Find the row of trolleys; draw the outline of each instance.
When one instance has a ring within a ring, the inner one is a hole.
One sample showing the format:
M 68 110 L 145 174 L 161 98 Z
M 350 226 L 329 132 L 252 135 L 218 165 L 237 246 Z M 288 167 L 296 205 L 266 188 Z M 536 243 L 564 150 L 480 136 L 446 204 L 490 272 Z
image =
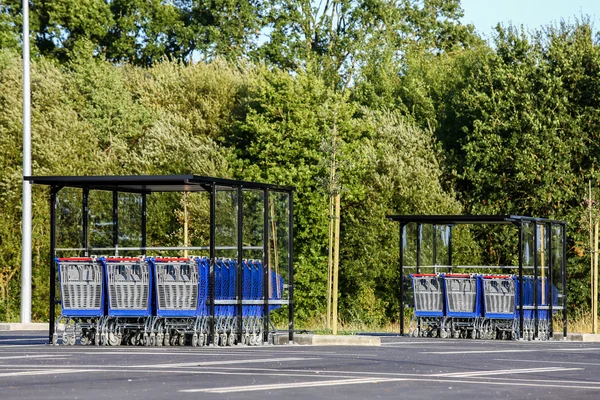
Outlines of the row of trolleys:
M 258 345 L 263 343 L 263 277 L 264 269 L 260 260 L 243 260 L 242 265 L 242 327 L 238 326 L 236 302 L 237 260 L 227 259 L 215 260 L 214 317 L 210 313 L 209 286 L 211 267 L 210 259 L 203 257 L 175 258 L 141 257 L 84 257 L 56 259 L 61 291 L 61 314 L 56 321 L 53 343 L 73 345 L 78 341 L 83 345 L 90 344 L 115 346 L 124 344 L 154 346 L 186 345 L 203 346 L 209 343 L 210 326 L 214 318 L 215 336 L 213 343 L 222 346 L 237 344 L 237 334 L 241 327 L 243 344 Z M 271 270 L 269 289 L 269 300 L 277 304 L 269 305 L 269 310 L 281 307 L 284 284 L 282 276 Z
M 512 339 L 518 338 L 520 319 L 520 303 L 519 277 L 514 275 L 442 274 L 411 274 L 414 300 L 414 313 L 410 324 L 409 335 L 447 338 Z M 558 311 L 558 290 L 554 285 L 551 292 L 546 278 L 523 276 L 523 339 L 527 340 L 540 339 L 545 340 L 549 338 L 551 330 L 552 314 Z M 535 286 L 537 282 L 537 308 L 534 305 Z M 548 305 L 552 293 L 552 308 Z M 537 322 L 537 337 L 535 337 L 536 327 Z

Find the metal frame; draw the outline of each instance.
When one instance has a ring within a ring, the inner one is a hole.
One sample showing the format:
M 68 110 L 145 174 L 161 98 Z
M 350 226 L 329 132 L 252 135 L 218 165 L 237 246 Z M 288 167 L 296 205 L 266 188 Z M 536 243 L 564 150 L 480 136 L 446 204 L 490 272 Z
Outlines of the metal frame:
M 541 225 L 545 228 L 550 227 L 549 244 L 551 255 L 548 262 L 550 295 L 549 304 L 549 311 L 551 316 L 553 311 L 552 274 L 554 263 L 552 255 L 552 240 L 553 232 L 552 228 L 556 226 L 560 227 L 562 244 L 561 272 L 563 324 L 563 336 L 567 337 L 567 300 L 566 277 L 566 221 L 511 215 L 485 215 L 481 216 L 445 215 L 387 215 L 388 220 L 399 222 L 400 228 L 399 234 L 400 238 L 399 245 L 399 265 L 400 287 L 399 293 L 400 315 L 400 335 L 404 335 L 404 312 L 405 308 L 404 301 L 404 245 L 405 227 L 410 223 L 417 223 L 416 261 L 417 259 L 416 272 L 420 272 L 421 257 L 422 225 L 427 224 L 436 227 L 440 225 L 450 226 L 450 231 L 448 247 L 448 254 L 449 263 L 448 267 L 452 272 L 452 228 L 459 224 L 501 224 L 512 225 L 517 228 L 518 242 L 518 258 L 519 292 L 524 293 L 523 272 L 524 268 L 523 261 L 523 225 L 529 223 L 533 225 L 533 263 L 534 285 L 534 303 L 535 333 L 537 337 L 539 311 L 537 281 L 538 277 L 537 246 L 537 227 Z M 519 298 L 519 338 L 523 338 L 524 320 L 524 298 L 522 294 Z M 550 332 L 553 333 L 552 324 L 550 324 Z
M 238 282 L 235 304 L 238 310 L 239 342 L 242 338 L 242 305 L 258 302 L 250 300 L 243 300 L 241 280 L 243 252 L 249 246 L 243 246 L 243 189 L 252 189 L 263 192 L 264 207 L 263 244 L 257 247 L 263 250 L 264 282 L 264 300 L 257 301 L 264 306 L 264 342 L 268 341 L 269 329 L 269 305 L 288 303 L 289 311 L 289 340 L 292 344 L 294 339 L 293 264 L 293 197 L 294 187 L 227 179 L 188 175 L 169 175 L 165 176 L 25 176 L 25 181 L 50 187 L 49 203 L 50 207 L 50 286 L 49 307 L 50 311 L 49 344 L 54 333 L 55 307 L 61 302 L 56 297 L 56 286 L 57 274 L 55 260 L 57 251 L 56 240 L 56 209 L 58 192 L 64 187 L 82 189 L 83 193 L 82 243 L 84 247 L 80 249 L 87 256 L 94 249 L 89 246 L 89 234 L 88 217 L 89 213 L 88 198 L 90 190 L 108 191 L 113 193 L 112 212 L 114 250 L 118 251 L 119 218 L 118 207 L 118 193 L 134 193 L 141 194 L 141 245 L 138 249 L 144 253 L 150 249 L 178 250 L 183 248 L 151 248 L 147 246 L 147 194 L 159 192 L 207 192 L 210 196 L 210 229 L 209 246 L 201 248 L 209 251 L 211 266 L 208 286 L 211 317 L 215 315 L 215 278 L 214 267 L 216 260 L 216 220 L 216 201 L 217 187 L 230 188 L 237 191 L 237 222 Z M 288 277 L 288 301 L 269 300 L 269 291 L 270 267 L 267 256 L 269 243 L 268 203 L 270 193 L 288 193 L 288 263 L 287 267 Z M 215 322 L 213 317 L 209 332 L 215 344 Z M 199 248 L 185 247 L 190 250 Z

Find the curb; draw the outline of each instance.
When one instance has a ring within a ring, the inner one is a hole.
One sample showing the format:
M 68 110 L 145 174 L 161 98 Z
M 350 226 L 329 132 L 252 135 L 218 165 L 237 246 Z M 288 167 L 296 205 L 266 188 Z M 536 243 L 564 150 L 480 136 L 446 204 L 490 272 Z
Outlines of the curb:
M 378 337 L 373 337 L 349 335 L 323 335 L 301 334 L 294 334 L 294 344 L 301 345 L 324 346 L 381 346 L 381 339 Z M 277 336 L 277 344 L 288 344 L 288 338 L 286 334 L 285 336 Z
M 567 341 L 588 342 L 600 342 L 600 334 L 592 334 L 572 333 L 568 333 L 566 339 Z M 564 340 L 564 335 L 561 333 L 556 333 L 552 336 L 554 340 Z
M 0 323 L 0 331 L 49 331 L 49 323 Z

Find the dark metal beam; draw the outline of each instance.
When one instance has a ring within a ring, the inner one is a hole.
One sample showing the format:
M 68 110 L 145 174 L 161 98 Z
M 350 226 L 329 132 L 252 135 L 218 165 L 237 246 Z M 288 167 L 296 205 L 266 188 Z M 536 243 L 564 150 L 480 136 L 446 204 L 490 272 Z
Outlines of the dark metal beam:
M 289 326 L 289 342 L 293 344 L 294 338 L 294 300 L 293 295 L 294 291 L 293 268 L 293 240 L 294 234 L 293 230 L 294 218 L 294 207 L 293 192 L 289 192 L 288 203 L 289 201 L 288 216 L 288 274 L 289 312 L 288 320 Z
M 404 244 L 404 238 L 405 224 L 401 222 L 400 227 L 400 231 L 399 254 L 399 258 L 400 292 L 399 298 L 400 310 L 400 335 L 404 335 L 404 313 L 405 309 L 404 302 Z
M 566 341 L 567 335 L 567 293 L 566 270 L 567 253 L 566 240 L 566 227 L 561 225 L 562 241 L 562 251 L 561 266 L 562 282 L 563 304 L 563 334 Z
M 144 192 L 141 196 L 142 203 L 141 206 L 141 246 L 145 255 L 147 244 L 147 196 Z
M 50 250 L 49 254 L 50 262 L 50 283 L 49 306 L 49 343 L 53 344 L 53 336 L 55 332 L 55 321 L 56 291 L 57 274 L 55 257 L 56 259 L 56 196 L 61 187 L 50 187 L 50 197 L 49 201 L 50 211 Z
M 237 342 L 242 344 L 243 334 L 243 307 L 242 303 L 243 297 L 243 225 L 243 191 L 241 185 L 237 189 L 237 259 L 236 284 L 237 312 L 238 329 L 237 336 Z
M 422 226 L 419 222 L 417 225 L 416 246 L 416 271 L 418 275 L 421 271 L 420 272 L 421 261 L 421 252 L 422 230 Z
M 549 338 L 552 339 L 554 331 L 553 330 L 553 297 L 554 293 L 553 288 L 553 270 L 554 266 L 553 253 L 553 242 L 552 238 L 554 230 L 554 226 L 549 224 L 549 232 L 547 233 L 548 241 L 548 248 L 549 252 L 548 263 L 548 279 L 549 301 Z
M 209 290 L 210 312 L 210 337 L 209 341 L 214 345 L 218 345 L 218 338 L 216 337 L 215 326 L 215 281 L 216 255 L 215 251 L 216 221 L 216 186 L 212 185 L 210 193 L 210 226 L 209 251 L 210 263 Z
M 534 274 L 533 279 L 533 290 L 534 312 L 534 338 L 538 338 L 539 311 L 538 302 L 538 259 L 538 236 L 537 231 L 538 225 L 535 221 L 533 224 L 533 270 Z
M 118 203 L 118 191 L 113 191 L 112 215 L 113 229 L 113 247 L 116 249 L 115 252 L 118 252 L 118 245 L 119 226 Z
M 519 222 L 517 226 L 518 226 L 518 245 L 519 269 L 518 273 L 519 279 L 518 286 L 519 284 L 519 339 L 523 339 L 524 327 L 524 315 L 523 311 L 524 301 L 524 294 L 523 271 L 523 229 L 522 222 Z
M 89 207 L 89 189 L 84 187 L 82 195 L 82 247 L 85 248 L 84 252 L 84 256 L 89 256 L 89 231 L 88 227 Z
M 270 243 L 269 224 L 269 190 L 265 188 L 263 191 L 263 255 L 262 259 L 263 265 L 263 297 L 264 301 L 263 308 L 263 334 L 264 332 L 263 342 L 268 342 L 269 338 L 269 295 L 270 297 L 269 288 L 270 269 L 274 266 L 272 266 L 268 256 Z

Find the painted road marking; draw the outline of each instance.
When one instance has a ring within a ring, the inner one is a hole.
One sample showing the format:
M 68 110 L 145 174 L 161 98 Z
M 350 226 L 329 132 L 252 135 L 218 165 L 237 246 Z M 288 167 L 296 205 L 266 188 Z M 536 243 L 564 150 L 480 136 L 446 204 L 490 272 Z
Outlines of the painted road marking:
M 531 373 L 552 372 L 581 370 L 584 368 L 572 368 L 550 367 L 544 368 L 515 369 L 496 370 L 474 371 L 461 372 L 453 373 L 435 374 L 429 376 L 440 377 L 465 377 L 463 378 L 473 377 L 484 376 L 520 374 L 527 373 Z
M 319 360 L 322 358 L 309 358 L 289 357 L 287 358 L 274 358 L 258 359 L 236 360 L 226 360 L 199 362 L 183 363 L 161 364 L 137 365 L 127 366 L 130 368 L 166 368 L 189 367 L 216 366 L 222 365 L 243 364 L 263 363 L 278 362 L 303 361 L 310 360 Z
M 16 372 L 12 372 L 0 373 L 0 378 L 8 377 L 29 376 L 45 375 L 62 374 L 76 373 L 89 372 L 97 372 L 97 370 L 84 370 L 62 369 L 54 369 L 50 370 L 43 370 Z
M 218 393 L 220 394 L 227 393 L 243 392 L 254 391 L 274 390 L 313 387 L 334 386 L 386 382 L 391 380 L 387 378 L 359 378 L 357 379 L 345 379 L 339 380 L 317 381 L 275 384 L 255 385 L 214 388 L 194 389 L 185 389 L 179 390 L 179 392 L 188 393 L 202 392 L 207 393 Z
M 580 348 L 564 349 L 566 348 L 558 349 L 550 349 L 546 348 L 544 349 L 518 349 L 496 350 L 473 350 L 451 351 L 433 351 L 421 352 L 421 354 L 477 354 L 500 353 L 514 353 L 537 352 L 568 352 L 589 351 L 600 350 L 600 348 Z
M 66 357 L 70 357 L 67 355 L 23 355 L 21 356 L 0 356 L 0 362 L 1 360 L 14 359 L 25 359 L 44 358 L 54 358 L 59 357 L 63 358 Z
M 496 359 L 493 361 L 499 361 L 520 362 L 540 363 L 549 364 L 560 364 L 579 365 L 600 366 L 600 363 L 575 362 L 561 361 L 553 361 L 531 360 L 509 359 Z
M 486 385 L 520 386 L 527 387 L 546 387 L 570 389 L 600 390 L 600 385 L 562 385 L 553 383 L 531 382 L 504 382 L 474 381 L 450 379 L 410 378 L 361 378 L 357 379 L 349 379 L 290 383 L 226 387 L 210 388 L 188 389 L 179 390 L 179 392 L 190 393 L 200 392 L 209 393 L 217 393 L 222 394 L 229 393 L 273 390 L 332 386 L 383 383 L 406 382 L 426 382 L 467 384 Z

